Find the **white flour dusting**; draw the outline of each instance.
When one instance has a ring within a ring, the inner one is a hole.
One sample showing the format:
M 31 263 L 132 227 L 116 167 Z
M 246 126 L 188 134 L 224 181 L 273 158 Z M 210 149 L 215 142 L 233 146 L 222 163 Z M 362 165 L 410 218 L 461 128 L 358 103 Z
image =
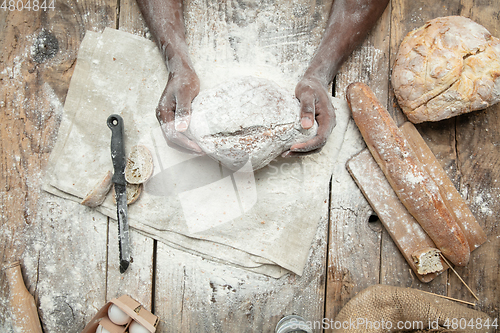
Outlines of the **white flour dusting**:
M 329 4 L 320 4 L 304 1 L 233 1 L 211 2 L 193 0 L 185 2 L 185 21 L 190 55 L 201 81 L 202 89 L 207 88 L 236 76 L 255 76 L 273 80 L 281 86 L 292 91 L 309 64 L 321 39 L 329 13 Z

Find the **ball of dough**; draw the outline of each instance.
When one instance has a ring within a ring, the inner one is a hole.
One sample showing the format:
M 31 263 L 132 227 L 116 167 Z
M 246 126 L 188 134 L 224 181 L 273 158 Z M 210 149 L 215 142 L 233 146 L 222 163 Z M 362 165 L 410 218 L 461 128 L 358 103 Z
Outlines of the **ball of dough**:
M 500 40 L 494 37 L 482 26 L 467 18 L 458 16 L 451 16 L 438 18 L 427 22 L 424 26 L 409 33 L 404 39 L 399 48 L 392 74 L 392 83 L 397 100 L 403 111 L 411 122 L 416 123 L 427 121 L 437 121 L 473 111 L 483 109 L 500 101 Z
M 295 143 L 304 142 L 316 135 L 317 129 L 317 123 L 309 130 L 302 129 L 300 123 L 300 104 L 293 94 L 283 89 L 273 82 L 265 79 L 253 77 L 243 77 L 222 84 L 214 88 L 203 91 L 195 98 L 192 104 L 192 113 L 189 131 L 189 135 L 206 154 L 219 161 L 225 166 L 232 170 L 239 170 L 250 160 L 253 171 L 265 166 Z

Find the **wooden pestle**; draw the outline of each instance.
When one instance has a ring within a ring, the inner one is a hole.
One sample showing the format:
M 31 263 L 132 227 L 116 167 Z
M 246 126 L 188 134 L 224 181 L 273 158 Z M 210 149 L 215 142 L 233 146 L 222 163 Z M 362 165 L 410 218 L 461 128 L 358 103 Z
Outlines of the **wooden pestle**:
M 12 321 L 12 325 L 16 332 L 35 333 L 43 333 L 38 315 L 37 307 L 34 299 L 25 286 L 21 272 L 21 267 L 19 261 L 17 261 L 5 266 L 4 270 L 6 274 L 9 286 L 9 293 L 10 309 Z

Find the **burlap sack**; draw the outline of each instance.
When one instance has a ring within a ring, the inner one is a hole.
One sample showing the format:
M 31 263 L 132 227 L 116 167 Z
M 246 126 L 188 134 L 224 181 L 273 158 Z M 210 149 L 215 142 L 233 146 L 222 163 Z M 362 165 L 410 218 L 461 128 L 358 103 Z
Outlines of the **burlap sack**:
M 422 292 L 415 289 L 381 285 L 375 285 L 365 289 L 348 302 L 341 310 L 335 320 L 334 327 L 334 332 L 398 332 L 402 331 L 419 332 L 493 332 L 496 324 L 489 316 L 482 312 L 471 309 L 456 302 Z

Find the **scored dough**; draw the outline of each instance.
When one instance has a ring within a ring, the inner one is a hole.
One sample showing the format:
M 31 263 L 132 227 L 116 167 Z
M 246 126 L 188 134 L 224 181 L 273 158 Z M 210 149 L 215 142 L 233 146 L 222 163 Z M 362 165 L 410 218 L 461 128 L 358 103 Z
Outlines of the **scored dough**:
M 430 21 L 420 28 L 409 33 L 404 39 L 399 48 L 392 74 L 392 83 L 397 100 L 403 111 L 411 122 L 416 123 L 441 120 L 476 110 L 484 109 L 500 101 L 500 39 L 494 37 L 482 26 L 467 18 L 458 16 L 451 16 L 438 18 Z
M 189 131 L 189 135 L 201 148 L 208 155 L 217 160 L 230 169 L 236 171 L 245 165 L 250 158 L 253 171 L 262 168 L 282 153 L 290 148 L 294 143 L 306 141 L 315 136 L 317 129 L 317 123 L 310 130 L 302 130 L 300 123 L 300 104 L 293 94 L 281 88 L 273 82 L 265 79 L 253 77 L 243 77 L 226 82 L 214 88 L 203 91 L 195 98 L 192 104 L 192 113 Z

